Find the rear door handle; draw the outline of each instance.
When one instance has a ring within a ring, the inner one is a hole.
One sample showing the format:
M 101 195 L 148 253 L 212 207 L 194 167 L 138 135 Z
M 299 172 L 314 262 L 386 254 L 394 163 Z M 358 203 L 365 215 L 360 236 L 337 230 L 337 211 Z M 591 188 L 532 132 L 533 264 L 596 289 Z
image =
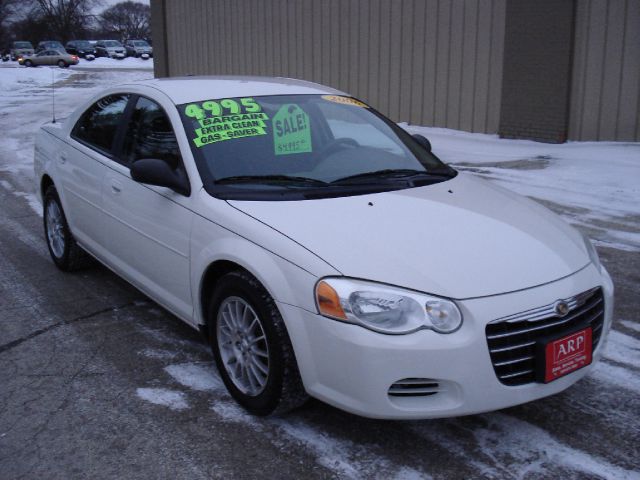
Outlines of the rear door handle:
M 121 192 L 122 191 L 122 187 L 121 183 L 115 180 L 112 180 L 111 183 L 111 188 L 113 192 L 117 194 Z
M 60 153 L 58 157 L 61 164 L 63 164 L 67 161 L 67 157 L 65 153 Z

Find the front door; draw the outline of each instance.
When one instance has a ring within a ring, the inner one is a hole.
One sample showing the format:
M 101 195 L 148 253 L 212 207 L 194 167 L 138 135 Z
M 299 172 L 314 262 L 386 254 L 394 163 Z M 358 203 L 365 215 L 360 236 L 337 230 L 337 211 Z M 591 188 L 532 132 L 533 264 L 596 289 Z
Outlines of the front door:
M 193 214 L 188 208 L 189 199 L 167 188 L 144 185 L 132 180 L 128 167 L 137 160 L 151 158 L 165 160 L 174 168 L 184 168 L 175 136 L 169 120 L 164 111 L 158 104 L 144 97 L 137 97 L 122 141 L 122 147 L 117 161 L 112 161 L 103 186 L 103 203 L 106 216 L 106 228 L 108 232 L 109 250 L 117 267 L 129 280 L 162 304 L 184 319 L 190 321 L 193 315 L 190 284 L 190 232 Z

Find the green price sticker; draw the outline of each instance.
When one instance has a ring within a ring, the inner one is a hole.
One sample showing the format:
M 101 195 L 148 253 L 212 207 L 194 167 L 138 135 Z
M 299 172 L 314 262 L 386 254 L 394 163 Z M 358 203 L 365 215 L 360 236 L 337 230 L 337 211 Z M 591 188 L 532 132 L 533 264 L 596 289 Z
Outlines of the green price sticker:
M 273 117 L 272 121 L 275 155 L 282 155 L 312 152 L 311 134 L 309 117 L 297 104 L 284 104 Z
M 186 116 L 196 120 L 200 128 L 194 128 L 195 137 L 192 142 L 199 148 L 213 143 L 238 138 L 266 135 L 266 126 L 265 121 L 269 120 L 268 116 L 262 112 L 261 106 L 252 98 L 242 98 L 238 100 L 232 99 L 210 100 L 197 104 L 188 104 L 183 111 Z

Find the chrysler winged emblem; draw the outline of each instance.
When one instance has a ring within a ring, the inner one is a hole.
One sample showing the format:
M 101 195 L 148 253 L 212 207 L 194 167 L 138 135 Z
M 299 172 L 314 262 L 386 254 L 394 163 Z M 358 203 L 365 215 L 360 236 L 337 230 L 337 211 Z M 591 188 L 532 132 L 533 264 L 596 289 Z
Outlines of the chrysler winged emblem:
M 563 317 L 569 313 L 569 305 L 565 302 L 560 300 L 555 303 L 555 304 L 554 308 L 555 312 L 558 316 Z

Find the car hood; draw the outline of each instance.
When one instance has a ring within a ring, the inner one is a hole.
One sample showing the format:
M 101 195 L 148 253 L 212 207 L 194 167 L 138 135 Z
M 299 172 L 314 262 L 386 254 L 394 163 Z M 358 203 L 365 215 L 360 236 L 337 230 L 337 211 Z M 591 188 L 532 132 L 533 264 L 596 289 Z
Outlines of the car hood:
M 589 257 L 580 234 L 553 213 L 536 203 L 471 175 L 462 173 L 451 180 L 428 186 L 375 194 L 317 200 L 260 202 L 254 201 L 228 201 L 232 206 L 279 231 L 325 260 L 344 275 L 386 283 L 456 299 L 471 298 L 499 294 L 528 288 L 550 282 L 574 273 L 589 263 Z

